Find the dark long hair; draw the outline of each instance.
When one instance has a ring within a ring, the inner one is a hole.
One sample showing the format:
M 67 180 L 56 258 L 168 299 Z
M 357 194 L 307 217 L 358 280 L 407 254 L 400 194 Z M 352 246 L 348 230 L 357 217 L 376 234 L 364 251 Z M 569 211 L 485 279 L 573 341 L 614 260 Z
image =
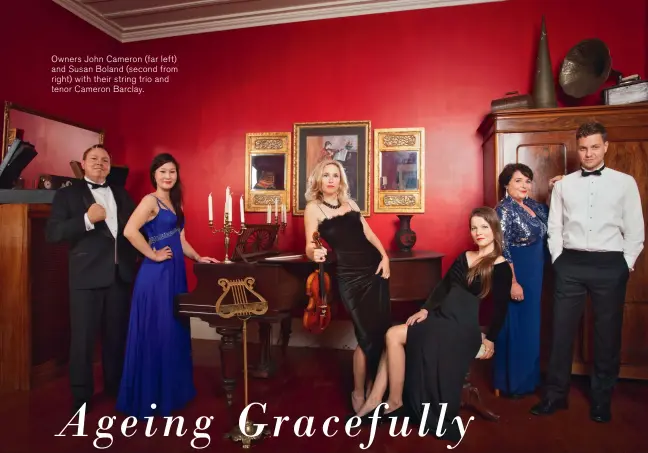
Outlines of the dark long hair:
M 170 191 L 170 198 L 172 205 L 177 217 L 177 226 L 180 227 L 184 224 L 184 213 L 182 207 L 183 196 L 182 193 L 182 186 L 180 172 L 180 166 L 174 157 L 170 154 L 166 153 L 162 153 L 154 157 L 150 169 L 150 179 L 154 188 L 157 189 L 157 184 L 155 180 L 155 173 L 158 168 L 168 163 L 172 163 L 176 166 L 177 179 L 175 184 Z
M 483 298 L 489 294 L 492 286 L 492 276 L 494 264 L 498 257 L 502 255 L 503 247 L 502 231 L 500 221 L 496 211 L 489 207 L 481 207 L 473 210 L 469 219 L 469 226 L 474 217 L 478 217 L 484 219 L 490 227 L 493 233 L 494 240 L 492 252 L 485 256 L 472 267 L 468 271 L 467 276 L 468 284 L 471 284 L 478 276 L 482 286 L 482 290 L 478 297 Z

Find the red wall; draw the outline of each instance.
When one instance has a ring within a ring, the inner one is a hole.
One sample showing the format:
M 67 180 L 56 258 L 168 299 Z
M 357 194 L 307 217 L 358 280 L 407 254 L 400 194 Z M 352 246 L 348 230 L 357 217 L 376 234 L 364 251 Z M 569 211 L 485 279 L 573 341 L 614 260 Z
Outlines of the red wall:
M 419 236 L 415 248 L 436 250 L 453 257 L 468 245 L 467 214 L 482 202 L 482 156 L 476 130 L 492 101 L 510 91 L 528 92 L 531 87 L 541 15 L 545 14 L 552 60 L 557 71 L 566 52 L 580 40 L 591 37 L 601 38 L 610 46 L 616 68 L 627 74 L 648 71 L 647 9 L 644 0 L 628 0 L 622 8 L 611 8 L 606 0 L 539 1 L 511 0 L 505 2 L 306 22 L 121 44 L 47 0 L 12 1 L 0 37 L 5 44 L 0 75 L 0 98 L 106 129 L 106 144 L 114 151 L 116 163 L 127 163 L 132 169 L 129 185 L 137 199 L 150 190 L 147 172 L 152 155 L 168 150 L 181 160 L 188 220 L 187 235 L 199 253 L 223 257 L 222 235 L 213 235 L 207 231 L 207 193 L 215 193 L 215 213 L 222 212 L 224 187 L 229 184 L 238 198 L 244 187 L 245 132 L 291 131 L 294 122 L 322 121 L 371 120 L 373 128 L 398 127 L 426 127 L 426 213 L 413 217 L 412 226 Z M 144 94 L 51 94 L 50 55 L 106 55 L 112 52 L 128 55 L 177 55 L 179 73 L 171 76 L 170 83 L 145 86 Z M 303 217 L 289 217 L 288 231 L 281 239 L 282 249 L 303 251 Z M 373 214 L 368 221 L 388 248 L 396 229 L 396 215 Z M 248 222 L 265 219 L 261 213 L 247 215 Z M 29 17 L 28 33 L 20 21 L 19 17 Z
M 294 122 L 372 120 L 372 127 L 426 127 L 426 213 L 413 217 L 412 226 L 419 238 L 415 248 L 437 250 L 453 257 L 468 245 L 467 214 L 482 203 L 482 156 L 476 131 L 492 100 L 511 90 L 531 91 L 541 15 L 545 14 L 551 55 L 557 71 L 567 51 L 582 38 L 599 37 L 610 46 L 616 68 L 626 73 L 642 72 L 646 66 L 646 8 L 644 0 L 631 0 L 621 8 L 611 8 L 606 0 L 550 1 L 527 2 L 515 1 L 280 25 L 164 39 L 123 45 L 127 55 L 176 54 L 180 72 L 167 84 L 155 86 L 140 95 L 129 95 L 122 105 L 119 129 L 123 136 L 129 165 L 141 173 L 130 181 L 138 196 L 151 189 L 144 174 L 153 154 L 168 150 L 180 159 L 186 196 L 187 236 L 200 253 L 223 257 L 222 235 L 211 235 L 207 229 L 206 199 L 210 191 L 215 194 L 215 212 L 222 212 L 224 187 L 230 184 L 237 200 L 244 187 L 245 132 L 291 131 Z M 388 247 L 396 230 L 396 215 L 374 214 L 367 220 Z M 303 217 L 289 217 L 289 225 L 281 246 L 285 249 L 303 251 Z M 265 214 L 255 214 L 261 222 Z
M 28 108 L 83 124 L 89 127 L 106 129 L 106 146 L 114 150 L 114 159 L 118 164 L 123 155 L 119 150 L 123 148 L 115 133 L 119 125 L 118 98 L 109 94 L 98 94 L 52 93 L 51 55 L 68 56 L 105 55 L 109 53 L 118 54 L 122 44 L 85 22 L 49 0 L 22 0 L 3 2 L 2 11 L 3 23 L 0 29 L 0 39 L 2 54 L 0 61 L 0 102 L 9 101 Z M 37 168 L 39 172 L 60 174 L 62 169 L 68 169 L 70 160 L 79 160 L 84 149 L 69 148 L 55 153 L 44 152 L 36 157 L 25 174 L 30 177 Z

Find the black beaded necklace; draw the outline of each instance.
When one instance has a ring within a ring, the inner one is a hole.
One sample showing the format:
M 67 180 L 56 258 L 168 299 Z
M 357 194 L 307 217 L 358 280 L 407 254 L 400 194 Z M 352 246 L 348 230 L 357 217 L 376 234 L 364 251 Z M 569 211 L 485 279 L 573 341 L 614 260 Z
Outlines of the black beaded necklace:
M 333 205 L 329 203 L 325 202 L 327 201 L 322 200 L 322 204 L 323 204 L 329 208 L 332 209 L 339 209 L 341 206 L 341 204 L 338 199 L 338 203 L 337 205 Z

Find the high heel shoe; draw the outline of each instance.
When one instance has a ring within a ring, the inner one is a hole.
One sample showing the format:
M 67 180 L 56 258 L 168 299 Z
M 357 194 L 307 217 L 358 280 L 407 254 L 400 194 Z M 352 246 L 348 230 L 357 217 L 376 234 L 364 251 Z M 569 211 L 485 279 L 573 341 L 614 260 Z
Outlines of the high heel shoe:
M 350 408 L 353 412 L 357 412 L 354 402 L 357 401 L 362 400 L 358 407 L 358 410 L 364 405 L 365 401 L 365 397 L 359 398 L 355 396 L 355 392 L 351 392 L 350 404 Z
M 386 413 L 383 410 L 382 418 L 385 419 L 391 418 L 393 417 L 397 418 L 402 417 L 406 415 L 405 413 L 406 411 L 404 405 L 403 405 L 393 411 Z M 388 420 L 383 420 L 386 421 Z
M 360 416 L 355 413 L 347 415 L 346 422 L 348 422 L 351 418 L 356 417 L 360 418 L 361 421 L 360 426 L 372 425 L 373 421 L 373 415 L 376 409 L 374 408 L 362 416 Z M 377 424 L 382 424 L 384 416 L 385 406 L 381 406 L 378 411 L 377 418 Z

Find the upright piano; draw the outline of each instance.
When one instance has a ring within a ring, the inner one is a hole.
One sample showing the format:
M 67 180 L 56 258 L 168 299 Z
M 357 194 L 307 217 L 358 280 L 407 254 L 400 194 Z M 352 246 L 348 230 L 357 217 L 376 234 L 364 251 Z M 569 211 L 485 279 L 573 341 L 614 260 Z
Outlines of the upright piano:
M 250 277 L 255 279 L 254 290 L 268 301 L 268 310 L 264 315 L 251 318 L 250 322 L 257 323 L 259 329 L 260 353 L 258 365 L 250 368 L 250 376 L 264 378 L 272 376 L 275 365 L 271 350 L 271 325 L 277 323 L 281 325 L 281 346 L 285 353 L 291 333 L 291 320 L 293 316 L 300 316 L 307 305 L 306 282 L 309 275 L 317 266 L 303 255 L 281 255 L 269 256 L 260 252 L 256 258 L 226 263 L 196 263 L 193 268 L 198 283 L 192 292 L 178 295 L 175 302 L 177 315 L 181 317 L 196 317 L 206 322 L 220 334 L 221 373 L 222 383 L 227 399 L 227 404 L 231 406 L 237 375 L 241 365 L 237 351 L 243 322 L 237 318 L 222 318 L 215 311 L 216 302 L 223 292 L 223 288 L 218 284 L 219 279 L 235 280 Z M 432 251 L 414 250 L 409 252 L 394 251 L 388 252 L 390 260 L 390 292 L 394 322 L 403 321 L 424 301 L 442 276 L 442 254 Z M 326 269 L 332 279 L 333 296 L 332 317 L 339 319 L 346 316 L 343 306 L 336 299 L 335 265 L 333 261 Z

